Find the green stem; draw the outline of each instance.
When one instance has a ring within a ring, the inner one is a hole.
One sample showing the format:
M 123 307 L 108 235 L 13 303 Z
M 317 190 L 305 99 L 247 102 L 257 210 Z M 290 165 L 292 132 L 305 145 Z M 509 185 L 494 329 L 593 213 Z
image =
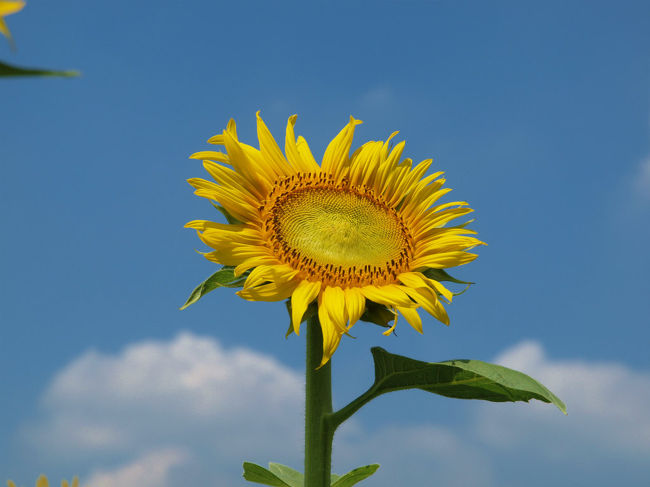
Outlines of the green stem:
M 341 409 L 328 415 L 326 420 L 333 432 L 344 422 L 366 404 L 376 397 L 378 397 L 377 391 L 377 387 L 374 383 L 373 386 L 360 396 Z
M 330 487 L 331 455 L 334 430 L 326 418 L 332 411 L 331 378 L 331 360 L 318 369 L 322 356 L 323 339 L 320 324 L 316 316 L 307 320 L 306 347 L 306 403 L 305 426 L 305 487 Z

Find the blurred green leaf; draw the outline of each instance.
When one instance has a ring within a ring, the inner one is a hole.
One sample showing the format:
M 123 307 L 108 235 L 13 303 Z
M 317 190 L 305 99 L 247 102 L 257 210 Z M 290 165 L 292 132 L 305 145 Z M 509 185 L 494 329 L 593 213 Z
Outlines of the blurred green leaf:
M 47 77 L 76 77 L 80 75 L 80 72 L 72 70 L 51 70 L 36 68 L 27 68 L 11 65 L 0 61 L 0 77 L 34 76 Z

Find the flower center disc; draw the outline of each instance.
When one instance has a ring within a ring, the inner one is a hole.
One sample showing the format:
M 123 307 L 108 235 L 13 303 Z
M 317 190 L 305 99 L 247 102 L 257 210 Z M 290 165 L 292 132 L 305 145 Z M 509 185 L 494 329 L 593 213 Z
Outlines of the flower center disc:
M 295 250 L 302 256 L 302 260 L 311 259 L 315 265 L 336 267 L 341 271 L 354 268 L 370 270 L 365 266 L 376 268 L 382 273 L 392 267 L 406 255 L 407 243 L 406 232 L 402 222 L 395 212 L 369 196 L 338 188 L 305 188 L 293 191 L 280 198 L 274 206 L 273 217 L 278 239 L 286 245 L 285 251 Z

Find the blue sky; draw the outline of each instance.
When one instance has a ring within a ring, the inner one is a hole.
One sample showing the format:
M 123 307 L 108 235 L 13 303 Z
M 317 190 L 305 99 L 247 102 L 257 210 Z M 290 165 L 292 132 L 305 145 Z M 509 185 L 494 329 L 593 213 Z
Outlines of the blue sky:
M 473 227 L 489 245 L 480 249 L 480 259 L 454 273 L 478 283 L 450 306 L 451 328 L 425 317 L 423 337 L 403 325 L 388 339 L 368 323 L 355 325 L 356 340 L 345 339 L 334 357 L 335 403 L 342 406 L 372 380 L 371 345 L 429 361 L 461 357 L 501 361 L 535 374 L 567 401 L 569 417 L 545 405 L 498 405 L 456 401 L 414 392 L 395 394 L 370 403 L 336 438 L 335 471 L 379 460 L 384 466 L 367 485 L 388 486 L 408 476 L 408 485 L 431 485 L 431 478 L 444 479 L 443 485 L 501 486 L 532 485 L 637 485 L 650 475 L 650 424 L 646 416 L 650 392 L 648 251 L 650 209 L 649 68 L 650 8 L 646 2 L 383 1 L 315 2 L 113 2 L 93 4 L 74 0 L 51 3 L 30 2 L 22 12 L 7 18 L 19 50 L 0 42 L 0 60 L 20 65 L 82 70 L 79 79 L 4 79 L 1 125 L 0 248 L 0 475 L 29 485 L 41 470 L 56 479 L 77 473 L 96 487 L 105 485 L 177 487 L 189 478 L 196 485 L 246 485 L 239 478 L 241 460 L 280 461 L 300 468 L 302 338 L 283 339 L 288 320 L 282 303 L 247 303 L 224 289 L 182 312 L 177 310 L 194 286 L 215 269 L 193 250 L 202 247 L 193 231 L 182 229 L 187 220 L 216 217 L 208 202 L 194 196 L 185 179 L 205 176 L 199 162 L 186 159 L 234 117 L 242 140 L 255 143 L 255 111 L 259 109 L 275 136 L 281 139 L 288 116 L 298 113 L 297 133 L 305 135 L 317 157 L 351 115 L 363 120 L 354 143 L 384 139 L 396 129 L 407 142 L 405 155 L 417 160 L 434 157 L 433 170 L 445 170 L 453 198 L 468 201 L 476 211 Z M 213 368 L 225 371 L 219 380 L 200 372 Z M 264 391 L 265 377 L 281 391 Z M 228 408 L 220 402 L 224 391 L 230 391 Z M 125 376 L 138 387 L 124 390 Z M 151 475 L 139 480 L 138 465 Z M 256 356 L 263 367 L 242 358 Z M 251 378 L 239 384 L 238 373 Z

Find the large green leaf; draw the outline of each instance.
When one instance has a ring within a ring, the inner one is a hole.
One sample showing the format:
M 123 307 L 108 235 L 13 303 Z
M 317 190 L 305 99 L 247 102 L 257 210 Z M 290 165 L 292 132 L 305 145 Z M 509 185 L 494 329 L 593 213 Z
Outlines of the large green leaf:
M 390 353 L 379 347 L 373 347 L 372 352 L 375 364 L 375 381 L 367 391 L 339 410 L 329 415 L 326 419 L 330 426 L 335 429 L 371 400 L 383 394 L 399 390 L 418 389 L 452 398 L 467 399 L 478 399 L 496 402 L 517 401 L 527 401 L 534 399 L 554 404 L 566 415 L 566 408 L 563 402 L 543 385 L 525 374 L 505 367 L 476 360 L 453 360 L 435 363 L 429 363 Z
M 203 282 L 196 287 L 192 292 L 184 305 L 180 309 L 182 310 L 194 303 L 208 293 L 219 287 L 242 287 L 248 274 L 247 272 L 235 278 L 234 271 L 234 267 L 230 266 L 224 266 Z
M 369 465 L 357 468 L 338 478 L 332 482 L 331 487 L 350 487 L 371 476 L 378 469 L 380 465 L 376 464 L 371 464 L 373 465 Z
M 79 71 L 69 70 L 52 70 L 36 68 L 25 68 L 5 63 L 0 61 L 0 76 L 5 77 L 28 76 L 55 77 L 75 77 L 80 75 Z
M 249 481 L 275 487 L 295 487 L 285 482 L 272 472 L 256 464 L 248 462 L 244 462 L 243 465 L 244 472 L 243 473 L 243 478 Z
M 521 372 L 501 366 L 476 360 L 452 360 L 435 363 L 428 363 L 390 353 L 376 346 L 372 350 L 375 366 L 374 397 L 392 391 L 415 388 L 453 398 L 468 399 L 479 399 L 497 402 L 538 400 L 556 405 L 566 415 L 566 407 L 562 401 L 538 381 Z

